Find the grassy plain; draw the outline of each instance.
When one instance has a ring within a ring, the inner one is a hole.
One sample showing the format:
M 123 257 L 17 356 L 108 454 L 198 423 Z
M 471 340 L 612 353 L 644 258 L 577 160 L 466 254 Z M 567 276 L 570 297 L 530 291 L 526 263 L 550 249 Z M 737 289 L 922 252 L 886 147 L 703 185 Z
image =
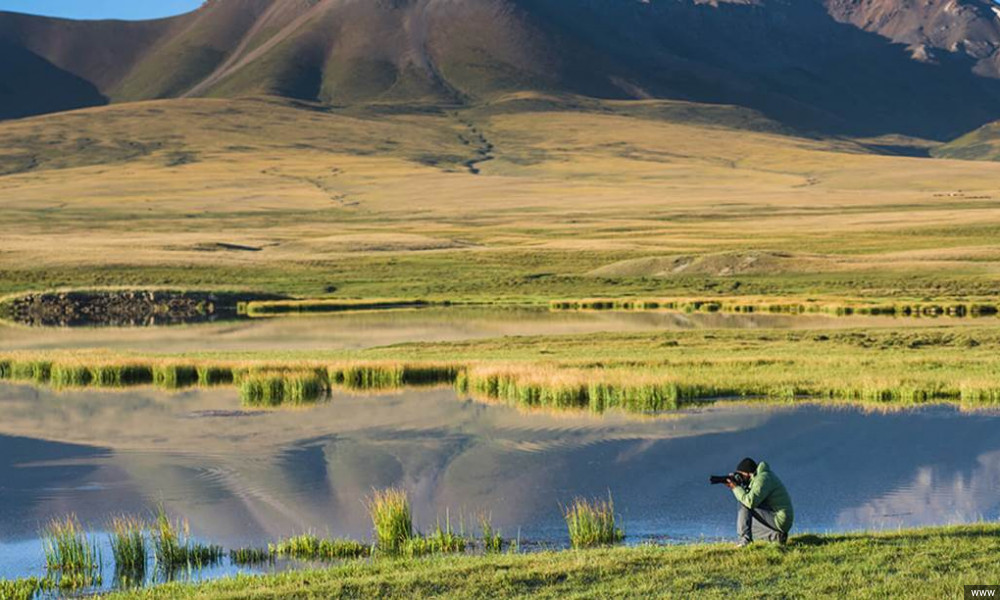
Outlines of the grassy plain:
M 383 108 L 331 110 L 271 99 L 156 101 L 99 108 L 0 123 L 0 293 L 67 287 L 152 286 L 270 291 L 306 297 L 513 301 L 546 301 L 557 298 L 727 294 L 923 298 L 985 297 L 999 292 L 1000 164 L 886 155 L 887 147 L 925 153 L 927 144 L 912 140 L 815 139 L 791 134 L 746 110 L 671 102 L 602 102 L 519 95 L 473 109 L 427 106 L 401 112 Z
M 673 547 L 639 547 L 476 557 L 451 556 L 431 559 L 347 563 L 327 570 L 288 573 L 259 577 L 241 577 L 196 585 L 173 584 L 140 591 L 124 592 L 107 596 L 110 600 L 176 598 L 215 600 L 235 598 L 347 598 L 370 597 L 393 598 L 433 597 L 438 598 L 649 598 L 653 597 L 702 598 L 793 598 L 816 597 L 861 598 L 960 598 L 964 585 L 998 581 L 1000 568 L 993 557 L 1000 549 L 1000 528 L 994 524 L 874 534 L 794 537 L 786 548 L 766 544 L 740 550 L 729 544 L 702 544 Z

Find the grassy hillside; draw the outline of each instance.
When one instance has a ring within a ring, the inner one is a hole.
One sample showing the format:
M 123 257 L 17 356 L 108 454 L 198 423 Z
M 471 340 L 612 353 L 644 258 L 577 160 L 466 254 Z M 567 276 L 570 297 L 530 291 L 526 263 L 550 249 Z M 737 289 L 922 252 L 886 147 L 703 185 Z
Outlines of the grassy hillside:
M 726 543 L 673 547 L 643 547 L 486 557 L 451 557 L 431 560 L 358 562 L 320 571 L 297 572 L 263 577 L 244 577 L 197 585 L 174 584 L 142 591 L 113 594 L 110 599 L 199 598 L 209 600 L 229 598 L 347 598 L 368 597 L 397 598 L 429 597 L 446 598 L 614 598 L 685 597 L 713 598 L 808 597 L 875 598 L 897 597 L 920 598 L 960 597 L 964 585 L 998 580 L 1000 568 L 992 557 L 1000 548 L 1000 529 L 990 525 L 899 532 L 895 534 L 797 537 L 785 548 L 764 545 L 739 550 Z
M 872 154 L 884 142 L 796 138 L 766 119 L 742 109 L 661 101 L 605 102 L 568 97 L 519 94 L 471 110 L 430 106 L 329 110 L 319 106 L 272 99 L 168 101 L 117 105 L 0 124 L 0 209 L 0 293 L 65 286 L 144 285 L 251 289 L 314 296 L 541 301 L 565 297 L 638 295 L 774 294 L 927 297 L 995 294 L 998 290 L 998 180 L 992 164 Z
M 1000 160 L 1000 122 L 996 122 L 984 126 L 953 141 L 934 149 L 932 154 L 936 157 L 965 160 L 972 160 L 995 161 Z

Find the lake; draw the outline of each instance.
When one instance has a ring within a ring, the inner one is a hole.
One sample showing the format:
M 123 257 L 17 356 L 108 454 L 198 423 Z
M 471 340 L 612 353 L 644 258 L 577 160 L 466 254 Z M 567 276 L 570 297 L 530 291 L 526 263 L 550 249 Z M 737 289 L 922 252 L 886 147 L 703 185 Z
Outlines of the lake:
M 994 319 L 906 318 L 859 316 L 693 313 L 662 311 L 634 312 L 606 311 L 551 311 L 545 308 L 462 307 L 458 306 L 248 319 L 172 326 L 122 328 L 118 327 L 39 328 L 0 323 L 0 348 L 11 350 L 102 348 L 161 352 L 356 349 L 411 342 L 457 341 L 508 336 L 584 334 L 602 332 L 633 332 L 696 329 L 831 329 L 985 324 Z
M 644 417 L 607 414 L 525 412 L 457 397 L 451 388 L 410 390 L 396 394 L 356 396 L 339 394 L 312 408 L 269 412 L 245 411 L 232 388 L 193 389 L 173 394 L 150 388 L 61 392 L 28 386 L 1 384 L 0 395 L 0 578 L 45 574 L 39 529 L 49 519 L 74 512 L 89 529 L 102 531 L 112 514 L 149 514 L 161 503 L 172 517 L 187 520 L 195 537 L 230 548 L 257 545 L 304 532 L 369 540 L 372 529 L 363 502 L 375 487 L 402 486 L 411 494 L 417 527 L 427 530 L 447 515 L 455 522 L 487 512 L 506 537 L 521 537 L 527 549 L 568 544 L 560 507 L 578 496 L 613 496 L 631 544 L 648 540 L 665 543 L 734 537 L 736 503 L 727 489 L 708 485 L 708 475 L 729 472 L 744 454 L 768 461 L 789 487 L 796 506 L 796 531 L 834 532 L 960 523 L 1000 518 L 1000 414 L 935 406 L 882 414 L 845 407 L 721 403 L 677 414 Z M 208 577 L 235 571 L 225 566 L 200 574 Z

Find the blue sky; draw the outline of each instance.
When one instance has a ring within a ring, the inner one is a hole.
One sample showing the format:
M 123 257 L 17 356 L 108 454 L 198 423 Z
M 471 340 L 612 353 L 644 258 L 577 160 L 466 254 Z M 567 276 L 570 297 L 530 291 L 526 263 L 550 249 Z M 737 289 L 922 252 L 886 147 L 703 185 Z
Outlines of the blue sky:
M 175 15 L 195 9 L 202 4 L 203 0 L 0 0 L 0 10 L 79 19 L 99 19 L 106 18 L 129 19 L 144 19 Z

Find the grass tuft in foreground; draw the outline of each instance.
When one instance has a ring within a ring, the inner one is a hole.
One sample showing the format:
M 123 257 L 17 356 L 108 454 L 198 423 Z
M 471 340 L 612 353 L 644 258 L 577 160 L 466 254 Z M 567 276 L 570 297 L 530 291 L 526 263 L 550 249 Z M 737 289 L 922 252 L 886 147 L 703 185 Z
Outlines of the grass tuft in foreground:
M 273 544 L 269 548 L 270 553 L 276 556 L 305 560 L 322 560 L 326 561 L 364 557 L 369 556 L 371 551 L 370 547 L 353 540 L 333 539 L 321 539 L 312 535 L 301 535 Z
M 197 544 L 190 539 L 188 523 L 174 523 L 170 521 L 163 508 L 159 507 L 156 520 L 152 532 L 153 551 L 156 568 L 163 574 L 168 576 L 179 569 L 211 566 L 221 561 L 224 555 L 223 549 L 219 546 Z
M 480 515 L 479 521 L 481 534 L 481 540 L 485 554 L 493 554 L 503 552 L 504 540 L 500 531 L 494 528 L 491 517 L 484 515 Z
M 59 587 L 70 588 L 87 587 L 100 580 L 101 559 L 96 544 L 92 543 L 76 517 L 71 515 L 61 519 L 53 519 L 42 531 L 42 540 L 48 574 L 49 578 L 58 582 Z
M 589 548 L 617 544 L 624 540 L 624 530 L 618 526 L 618 519 L 615 514 L 613 500 L 610 493 L 607 500 L 589 500 L 582 498 L 576 498 L 569 507 L 564 509 L 564 515 L 568 528 L 571 546 L 576 549 Z
M 0 580 L 0 599 L 5 600 L 32 600 L 38 592 L 45 590 L 48 586 L 47 581 L 34 578 L 26 578 L 14 580 Z
M 451 554 L 464 552 L 468 548 L 469 541 L 461 531 L 456 533 L 453 529 L 449 513 L 445 519 L 444 527 L 439 521 L 432 533 L 425 535 L 415 535 L 406 540 L 403 546 L 402 553 L 407 556 L 414 557 L 435 554 Z
M 229 551 L 230 559 L 233 564 L 244 566 L 250 566 L 266 564 L 274 562 L 275 555 L 269 548 L 240 548 Z
M 147 561 L 146 525 L 138 518 L 126 516 L 114 517 L 110 524 L 110 544 L 115 562 L 116 580 L 125 585 L 141 583 L 145 577 Z
M 414 532 L 411 509 L 408 497 L 405 491 L 397 488 L 390 488 L 383 490 L 375 490 L 368 503 L 369 512 L 374 526 L 376 545 L 377 549 L 381 552 L 395 555 L 403 553 L 409 540 L 414 537 Z

